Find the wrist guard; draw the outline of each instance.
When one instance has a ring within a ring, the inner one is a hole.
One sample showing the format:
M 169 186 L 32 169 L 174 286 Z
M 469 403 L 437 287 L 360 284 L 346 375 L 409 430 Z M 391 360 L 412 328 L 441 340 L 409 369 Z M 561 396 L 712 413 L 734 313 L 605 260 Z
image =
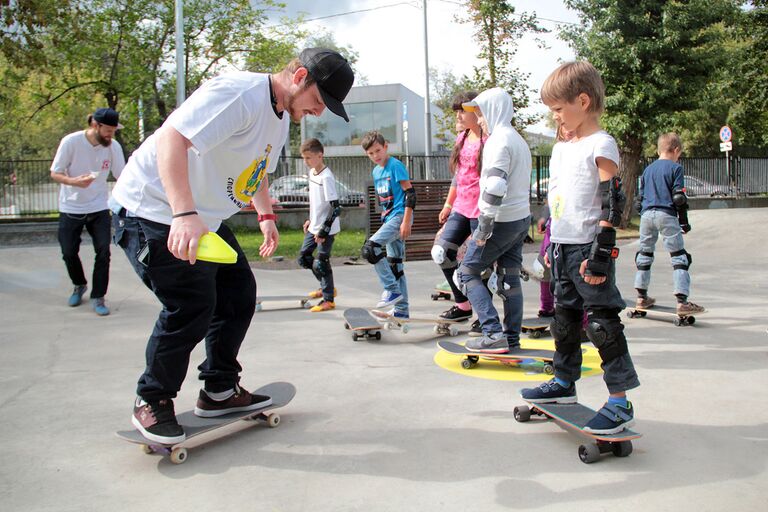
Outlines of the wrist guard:
M 616 237 L 616 232 L 614 228 L 608 227 L 602 227 L 600 232 L 596 236 L 593 242 L 587 263 L 586 270 L 586 275 L 603 277 L 607 276 L 610 269 L 611 260 L 617 258 L 619 254 L 619 249 L 615 247 Z
M 494 218 L 488 216 L 480 215 L 478 218 L 478 225 L 474 232 L 473 231 L 472 238 L 476 241 L 484 241 L 491 237 L 493 229 L 494 223 Z

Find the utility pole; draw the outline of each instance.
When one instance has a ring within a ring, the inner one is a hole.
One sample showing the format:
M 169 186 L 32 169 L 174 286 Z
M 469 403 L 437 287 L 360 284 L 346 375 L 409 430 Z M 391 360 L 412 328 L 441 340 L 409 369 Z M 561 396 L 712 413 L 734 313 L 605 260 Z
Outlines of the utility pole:
M 175 28 L 176 58 L 176 106 L 177 108 L 185 101 L 185 70 L 184 47 L 184 29 L 183 6 L 183 0 L 175 0 Z
M 431 124 L 430 93 L 429 63 L 428 50 L 428 45 L 427 0 L 423 0 L 423 15 L 424 37 L 425 81 L 426 86 L 424 99 L 425 115 L 425 177 L 428 179 L 434 178 L 431 171 L 431 149 L 432 135 Z

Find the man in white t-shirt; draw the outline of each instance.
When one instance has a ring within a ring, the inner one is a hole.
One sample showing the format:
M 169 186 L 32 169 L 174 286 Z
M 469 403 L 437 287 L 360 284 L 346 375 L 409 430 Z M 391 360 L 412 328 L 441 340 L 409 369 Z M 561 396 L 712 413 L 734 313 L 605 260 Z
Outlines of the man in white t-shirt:
M 88 129 L 66 135 L 61 141 L 51 167 L 51 179 L 61 184 L 59 198 L 59 218 L 58 237 L 66 267 L 74 288 L 68 302 L 70 307 L 79 306 L 88 287 L 79 253 L 82 232 L 85 227 L 92 239 L 95 255 L 90 298 L 95 312 L 102 317 L 110 313 L 105 301 L 109 278 L 110 252 L 110 215 L 108 205 L 109 194 L 107 179 L 110 172 L 118 178 L 126 163 L 121 145 L 113 138 L 117 130 L 123 127 L 119 123 L 119 114 L 111 108 L 100 108 L 88 117 Z
M 206 359 L 199 367 L 201 380 L 205 381 L 195 408 L 195 415 L 208 417 L 261 408 L 272 402 L 270 397 L 250 394 L 239 386 L 241 367 L 236 358 L 255 309 L 256 285 L 250 266 L 232 231 L 221 222 L 251 202 L 256 208 L 264 240 L 259 253 L 265 258 L 274 253 L 279 239 L 268 191 L 268 174 L 274 171 L 289 130 L 289 118 L 297 122 L 307 114 L 319 116 L 326 107 L 348 121 L 342 102 L 355 79 L 349 63 L 338 52 L 314 48 L 305 50 L 280 72 L 272 75 L 247 72 L 228 73 L 207 81 L 170 115 L 163 125 L 134 152 L 112 194 L 116 201 L 115 242 L 123 248 L 138 275 L 164 305 L 146 348 L 146 369 L 139 380 L 132 423 L 149 440 L 161 443 L 179 443 L 186 435 L 176 420 L 173 401 L 186 375 L 190 353 L 201 339 L 206 338 Z M 238 252 L 237 263 L 228 265 L 196 260 L 200 236 L 214 231 Z
M 312 270 L 320 285 L 320 289 L 309 293 L 310 298 L 322 298 L 321 302 L 311 308 L 310 312 L 320 312 L 334 309 L 336 293 L 330 259 L 331 252 L 335 237 L 340 230 L 339 216 L 341 211 L 334 174 L 325 164 L 323 158 L 324 149 L 319 140 L 312 138 L 303 142 L 300 149 L 302 158 L 309 169 L 308 177 L 310 218 L 304 223 L 305 237 L 299 252 L 298 263 L 303 268 Z M 318 249 L 317 258 L 312 254 Z

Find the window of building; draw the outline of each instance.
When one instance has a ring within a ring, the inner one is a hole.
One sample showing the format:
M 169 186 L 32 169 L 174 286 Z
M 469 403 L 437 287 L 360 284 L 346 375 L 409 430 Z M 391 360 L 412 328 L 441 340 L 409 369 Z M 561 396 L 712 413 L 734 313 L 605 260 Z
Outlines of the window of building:
M 366 132 L 373 130 L 379 130 L 388 142 L 397 142 L 397 101 L 379 101 L 377 102 L 353 103 L 344 105 L 350 119 L 349 123 L 332 113 L 327 108 L 320 117 L 307 116 L 305 125 L 307 138 L 317 138 L 326 146 L 350 146 L 359 145 Z

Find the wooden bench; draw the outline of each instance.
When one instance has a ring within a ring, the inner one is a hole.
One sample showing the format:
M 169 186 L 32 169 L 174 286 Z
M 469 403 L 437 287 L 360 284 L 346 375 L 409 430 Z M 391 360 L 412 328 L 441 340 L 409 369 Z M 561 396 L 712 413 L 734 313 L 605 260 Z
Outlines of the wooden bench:
M 438 216 L 446 200 L 451 184 L 451 180 L 416 180 L 411 182 L 417 197 L 417 201 L 411 235 L 406 242 L 406 261 L 431 260 L 431 251 L 436 233 L 441 227 L 438 220 Z M 369 186 L 367 190 L 368 226 L 367 237 L 376 232 L 382 224 L 377 196 L 373 186 Z

